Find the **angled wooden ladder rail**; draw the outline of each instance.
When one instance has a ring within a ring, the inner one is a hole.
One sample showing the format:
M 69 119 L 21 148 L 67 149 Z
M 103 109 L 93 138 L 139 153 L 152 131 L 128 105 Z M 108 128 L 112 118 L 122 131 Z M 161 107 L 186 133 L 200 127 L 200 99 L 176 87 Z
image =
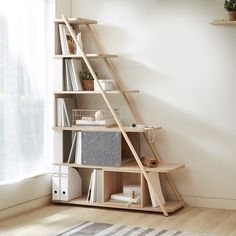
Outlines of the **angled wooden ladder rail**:
M 97 82 L 103 98 L 105 102 L 112 114 L 121 132 L 131 151 L 134 156 L 135 159 L 145 178 L 149 184 L 160 207 L 162 211 L 165 216 L 169 216 L 163 204 L 160 200 L 158 193 L 154 187 L 153 183 L 151 182 L 147 173 L 136 151 L 127 134 L 115 111 L 112 107 L 105 92 L 102 87 L 86 55 L 82 49 L 73 30 L 72 29 L 68 21 L 63 14 L 62 17 L 77 47 L 83 58 L 85 63 L 93 77 L 96 82 Z
M 87 67 L 92 75 L 94 79 L 98 84 L 102 96 L 106 104 L 113 116 L 118 126 L 118 127 L 131 151 L 141 171 L 147 182 L 150 186 L 159 205 L 161 210 L 165 216 L 168 216 L 168 213 L 164 205 L 160 200 L 160 197 L 158 192 L 155 188 L 146 171 L 137 153 L 126 132 L 124 127 L 120 121 L 116 113 L 112 107 L 110 102 L 97 77 L 86 55 L 83 50 L 80 46 L 76 36 L 67 18 L 62 14 L 62 18 L 66 25 L 85 63 Z M 183 202 L 182 198 L 179 193 L 169 173 L 164 173 L 165 176 L 168 182 L 178 201 Z M 133 108 L 132 103 L 126 94 L 121 92 L 122 95 L 136 121 L 136 122 L 140 123 L 141 119 L 136 117 L 139 117 L 137 113 Z M 105 57 L 101 59 L 103 59 L 106 65 L 111 73 L 119 91 L 123 91 L 119 83 L 116 75 L 109 61 Z M 91 36 L 99 51 L 103 55 L 101 46 L 89 24 L 85 24 L 87 29 Z M 161 163 L 163 163 L 158 152 L 153 144 L 149 142 L 148 138 L 144 133 L 144 136 L 150 148 L 157 160 Z
M 143 124 L 143 122 L 138 113 L 134 108 L 134 107 L 130 98 L 127 94 L 121 93 L 133 116 L 133 117 L 137 123 Z M 167 181 L 176 197 L 178 201 L 183 202 L 183 200 L 175 184 L 173 179 L 169 173 L 164 173 L 164 175 Z M 107 67 L 111 74 L 115 82 L 118 89 L 118 90 L 123 91 L 123 87 L 118 79 L 118 77 L 115 72 L 111 64 L 107 58 L 102 58 Z M 101 44 L 98 39 L 98 38 L 94 32 L 89 24 L 85 24 L 86 28 L 94 42 L 100 54 L 104 54 Z M 147 137 L 146 133 L 142 133 L 150 149 L 157 160 L 161 163 L 163 163 L 159 153 L 153 143 L 150 142 L 148 137 Z

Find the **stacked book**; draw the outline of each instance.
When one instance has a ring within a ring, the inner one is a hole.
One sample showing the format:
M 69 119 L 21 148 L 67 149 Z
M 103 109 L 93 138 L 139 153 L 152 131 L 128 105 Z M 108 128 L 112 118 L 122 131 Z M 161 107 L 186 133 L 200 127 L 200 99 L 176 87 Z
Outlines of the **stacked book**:
M 140 204 L 141 200 L 141 186 L 139 185 L 124 185 L 123 188 L 123 192 L 119 193 L 112 194 L 111 197 L 111 201 L 117 202 L 121 202 L 131 204 Z

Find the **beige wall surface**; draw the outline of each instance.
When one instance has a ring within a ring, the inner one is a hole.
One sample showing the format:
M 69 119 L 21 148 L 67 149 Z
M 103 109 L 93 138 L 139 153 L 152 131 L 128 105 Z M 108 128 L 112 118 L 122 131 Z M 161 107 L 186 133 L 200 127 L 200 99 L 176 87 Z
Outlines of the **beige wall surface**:
M 107 53 L 115 53 L 119 55 L 119 59 L 112 59 L 112 63 L 118 72 L 122 82 L 127 89 L 140 89 L 141 93 L 132 97 L 138 110 L 146 124 L 155 125 L 160 125 L 164 128 L 156 137 L 155 143 L 158 147 L 163 158 L 166 162 L 179 163 L 185 163 L 187 167 L 174 174 L 177 185 L 186 202 L 192 205 L 236 209 L 236 128 L 235 124 L 236 116 L 236 68 L 235 64 L 236 56 L 236 26 L 213 26 L 208 23 L 214 19 L 227 17 L 227 14 L 223 8 L 223 0 L 181 0 L 177 1 L 171 0 L 121 0 L 117 1 L 105 0 L 72 0 L 72 16 L 96 19 L 100 25 L 94 27 Z M 94 62 L 95 67 L 101 77 L 110 78 L 106 70 L 100 63 Z M 87 36 L 82 35 L 86 52 L 94 52 L 87 40 Z M 123 100 L 111 99 L 115 106 L 119 106 Z M 94 102 L 90 100 L 87 104 L 93 106 Z M 122 111 L 120 115 L 126 115 L 128 111 Z

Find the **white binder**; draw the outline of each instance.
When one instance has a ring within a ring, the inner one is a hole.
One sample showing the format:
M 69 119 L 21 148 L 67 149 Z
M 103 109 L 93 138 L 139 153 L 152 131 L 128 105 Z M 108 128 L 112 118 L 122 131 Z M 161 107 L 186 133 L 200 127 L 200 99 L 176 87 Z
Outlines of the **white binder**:
M 60 184 L 61 186 L 60 181 L 60 167 L 59 165 L 55 165 L 53 166 L 52 177 L 52 200 L 60 200 Z
M 52 200 L 59 201 L 68 201 L 82 195 L 82 181 L 80 176 L 77 170 L 71 167 L 67 166 L 53 165 L 52 182 Z
M 66 166 L 61 166 L 61 185 L 60 200 L 65 201 L 70 201 L 70 200 L 80 196 L 82 195 L 82 181 L 80 176 L 77 170 L 73 168 Z

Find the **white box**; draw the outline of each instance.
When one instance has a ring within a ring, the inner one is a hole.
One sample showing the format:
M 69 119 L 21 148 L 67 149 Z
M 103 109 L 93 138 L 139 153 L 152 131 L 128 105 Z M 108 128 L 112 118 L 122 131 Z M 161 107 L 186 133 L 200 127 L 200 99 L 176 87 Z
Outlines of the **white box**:
M 108 91 L 113 89 L 113 80 L 99 80 L 100 84 L 103 89 L 103 90 Z M 94 79 L 94 91 L 100 91 L 100 89 L 98 84 Z

